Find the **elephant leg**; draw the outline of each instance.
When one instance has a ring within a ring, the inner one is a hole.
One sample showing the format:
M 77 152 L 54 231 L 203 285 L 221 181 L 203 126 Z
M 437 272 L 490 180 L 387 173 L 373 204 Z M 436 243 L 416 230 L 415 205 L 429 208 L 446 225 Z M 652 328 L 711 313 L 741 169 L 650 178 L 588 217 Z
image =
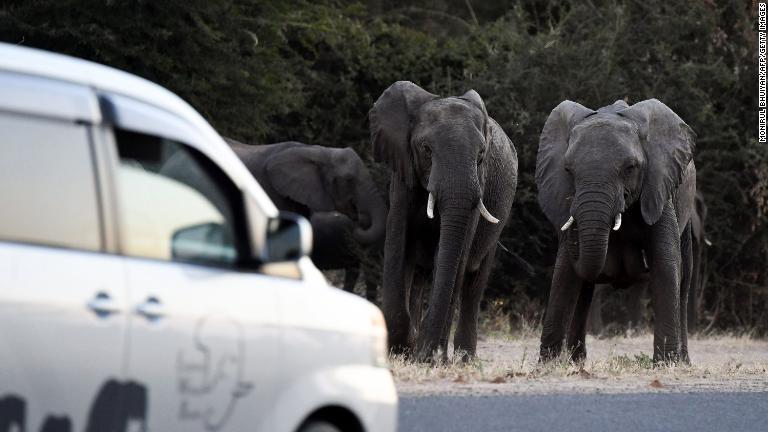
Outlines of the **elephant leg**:
M 675 362 L 679 360 L 680 348 L 680 267 L 681 260 L 680 239 L 677 218 L 670 202 L 668 201 L 659 220 L 651 229 L 651 234 L 647 246 L 651 256 L 650 277 L 650 283 L 654 312 L 654 351 L 653 358 L 654 364 L 669 361 Z
M 642 300 L 643 294 L 647 285 L 645 282 L 639 282 L 629 287 L 626 297 L 626 301 L 625 302 L 628 314 L 628 329 L 638 329 L 642 326 L 643 314 L 643 305 Z
M 343 288 L 345 292 L 353 293 L 359 276 L 360 270 L 358 265 L 353 265 L 345 268 L 345 276 Z
M 411 322 L 412 332 L 417 339 L 419 332 L 424 310 L 424 289 L 426 281 L 424 279 L 420 271 L 416 269 L 415 265 L 407 264 L 406 279 L 411 282 L 408 288 L 408 295 L 409 313 Z
M 459 298 L 458 289 L 453 290 L 450 306 L 445 324 L 442 330 L 440 337 L 441 361 L 447 364 L 448 358 L 448 344 L 455 312 Z
M 701 266 L 702 254 L 701 249 L 702 243 L 692 234 L 691 239 L 692 265 L 692 269 L 691 282 L 689 287 L 688 304 L 688 315 L 687 320 L 689 332 L 694 333 L 697 331 L 698 319 L 700 305 L 701 287 Z
M 487 255 L 480 263 L 477 270 L 471 273 L 467 269 L 469 258 L 475 245 L 471 244 L 462 251 L 460 263 L 455 280 L 451 306 L 447 322 L 443 332 L 441 341 L 445 359 L 447 360 L 448 345 L 453 317 L 456 311 L 457 307 L 469 310 L 476 298 L 478 308 L 487 279 L 487 274 L 484 280 L 477 280 L 482 277 L 482 272 L 486 270 L 490 273 L 490 267 L 493 263 L 492 259 L 488 262 L 487 256 L 495 257 L 496 242 L 494 242 Z M 460 311 L 454 339 L 454 353 L 462 353 L 461 361 L 465 362 L 474 357 L 476 346 L 477 313 L 475 313 L 474 330 L 465 324 L 467 318 L 462 319 L 467 313 Z M 474 239 L 477 232 L 477 226 L 480 219 L 475 219 L 471 225 L 467 238 Z M 481 291 L 476 296 L 472 295 L 468 296 L 467 290 L 473 286 L 480 287 Z M 474 344 L 470 343 L 471 334 L 474 334 Z
M 366 299 L 372 303 L 377 304 L 377 286 L 376 281 L 370 278 L 366 272 L 365 282 L 366 290 Z
M 593 290 L 593 296 L 591 306 L 590 305 L 587 321 L 587 332 L 594 335 L 599 335 L 602 333 L 604 326 L 602 318 L 602 309 L 605 295 L 610 286 L 605 284 L 596 284 Z
M 681 242 L 682 276 L 680 294 L 680 320 L 681 328 L 680 332 L 681 342 L 681 360 L 687 363 L 691 362 L 688 355 L 688 321 L 687 317 L 690 287 L 692 282 L 693 264 L 691 234 L 691 224 L 689 223 L 684 230 Z
M 382 296 L 382 309 L 386 320 L 391 350 L 395 353 L 403 353 L 408 352 L 412 342 L 411 324 L 408 309 L 407 296 L 412 280 L 406 277 L 406 261 L 404 251 L 407 251 L 407 223 L 409 200 L 406 184 L 398 177 L 393 175 L 390 190 L 390 200 L 391 206 L 387 219 L 387 231 L 385 241 Z
M 461 287 L 460 300 L 459 318 L 456 331 L 454 338 L 454 355 L 461 355 L 462 361 L 467 361 L 473 358 L 476 353 L 477 341 L 477 332 L 480 304 L 484 290 L 485 290 L 495 256 L 495 246 L 482 262 L 478 270 L 472 274 Z
M 582 281 L 577 275 L 567 257 L 566 246 L 561 243 L 556 260 L 548 303 L 542 330 L 539 362 L 546 362 L 552 360 L 560 355 L 565 337 L 566 331 L 570 323 L 582 285 Z
M 571 360 L 575 362 L 583 362 L 586 358 L 587 353 L 585 340 L 587 319 L 588 314 L 593 297 L 594 289 L 594 283 L 588 282 L 584 282 L 580 291 L 573 316 L 568 330 L 567 341 L 567 347 Z
M 448 345 L 451 330 L 455 312 L 458 304 L 464 302 L 464 298 L 462 290 L 465 284 L 465 281 L 473 279 L 471 274 L 467 280 L 466 270 L 464 271 L 458 271 L 456 277 L 454 284 L 454 289 L 452 293 L 451 303 L 446 322 L 441 335 L 440 345 L 443 353 L 443 361 L 447 361 Z M 462 257 L 459 269 L 466 269 L 467 259 L 468 257 L 466 249 L 462 254 Z M 454 351 L 456 351 L 455 342 L 454 344 Z M 462 361 L 467 360 L 462 357 Z

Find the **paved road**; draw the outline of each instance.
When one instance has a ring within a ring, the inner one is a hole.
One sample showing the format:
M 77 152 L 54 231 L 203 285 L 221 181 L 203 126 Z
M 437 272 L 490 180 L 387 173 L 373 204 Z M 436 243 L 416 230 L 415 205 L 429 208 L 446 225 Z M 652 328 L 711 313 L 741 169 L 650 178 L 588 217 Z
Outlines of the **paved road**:
M 695 432 L 714 431 L 734 432 L 749 431 L 768 431 L 768 393 L 706 393 L 672 394 L 647 393 L 643 394 L 597 395 L 469 396 L 400 397 L 399 432 L 442 432 L 549 431 L 691 431 Z

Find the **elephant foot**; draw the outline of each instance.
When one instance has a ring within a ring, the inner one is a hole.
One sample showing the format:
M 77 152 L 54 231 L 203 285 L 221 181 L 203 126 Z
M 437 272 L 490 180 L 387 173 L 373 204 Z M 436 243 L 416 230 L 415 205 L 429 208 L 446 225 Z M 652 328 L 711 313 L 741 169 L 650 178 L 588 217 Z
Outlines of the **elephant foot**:
M 542 344 L 540 347 L 539 363 L 548 363 L 554 360 L 560 356 L 561 350 L 561 343 L 553 346 L 549 346 Z
M 691 365 L 691 363 L 687 348 L 683 348 L 681 349 L 680 360 L 681 362 L 686 365 Z
M 585 362 L 587 356 L 587 352 L 586 348 L 584 344 L 579 341 L 577 344 L 569 349 L 570 357 L 569 355 L 570 360 L 574 363 L 581 364 Z
M 681 360 L 681 354 L 679 348 L 675 347 L 657 347 L 654 349 L 653 364 L 654 367 L 658 367 L 678 364 Z
M 413 344 L 409 336 L 403 337 L 393 337 L 390 334 L 389 343 L 389 350 L 391 355 L 399 355 L 403 356 L 408 357 L 413 353 Z
M 447 359 L 445 355 L 440 352 L 436 350 L 434 351 L 418 351 L 415 357 L 415 361 L 419 363 L 430 365 L 438 365 L 447 363 Z
M 435 365 L 444 364 L 448 363 L 447 352 L 440 350 L 436 344 L 424 343 L 426 344 L 420 344 L 415 356 L 415 360 L 420 363 Z
M 409 328 L 405 331 L 394 329 L 389 330 L 389 336 L 388 341 L 390 354 L 395 355 L 402 355 L 408 357 L 412 354 L 416 345 L 415 335 L 412 328 Z
M 459 360 L 464 363 L 467 363 L 475 359 L 476 353 L 477 339 L 475 334 L 470 335 L 465 332 L 459 332 L 458 329 L 454 339 L 454 359 Z
M 399 355 L 407 357 L 411 354 L 412 350 L 408 343 L 398 343 L 390 342 L 390 347 L 389 351 L 391 355 Z
M 476 354 L 474 350 L 464 349 L 460 347 L 454 348 L 454 360 L 463 363 L 469 363 L 473 362 L 476 358 Z

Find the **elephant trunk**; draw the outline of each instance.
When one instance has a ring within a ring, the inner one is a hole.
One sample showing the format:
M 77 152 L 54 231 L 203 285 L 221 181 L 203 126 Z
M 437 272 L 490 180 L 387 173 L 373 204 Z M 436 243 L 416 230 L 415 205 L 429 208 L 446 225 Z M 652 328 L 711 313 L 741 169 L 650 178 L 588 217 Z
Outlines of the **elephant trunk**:
M 469 240 L 480 215 L 478 209 L 482 202 L 482 192 L 475 164 L 468 164 L 449 172 L 440 165 L 434 166 L 429 181 L 429 189 L 434 207 L 432 216 L 438 217 L 440 225 L 438 247 L 434 264 L 434 276 L 428 311 L 419 334 L 417 349 L 417 360 L 422 361 L 430 361 L 439 347 L 445 332 L 450 330 L 450 318 L 455 286 L 462 269 L 462 258 L 466 248 L 470 246 Z
M 440 220 L 440 233 L 437 254 L 435 262 L 433 286 L 431 294 L 429 311 L 419 336 L 417 353 L 419 361 L 429 361 L 434 353 L 438 348 L 445 326 L 450 325 L 447 321 L 452 303 L 453 292 L 460 267 L 462 254 L 475 204 L 471 199 L 461 198 L 439 200 L 438 209 Z
M 601 191 L 577 194 L 578 199 L 574 214 L 575 224 L 566 231 L 566 243 L 576 273 L 583 279 L 592 281 L 596 280 L 603 269 L 606 258 L 610 232 L 614 225 L 613 202 L 605 191 Z
M 384 201 L 370 176 L 366 176 L 357 186 L 356 195 L 356 199 L 358 215 L 358 225 L 355 229 L 353 234 L 356 241 L 364 245 L 370 245 L 381 241 L 384 237 L 386 229 L 387 208 Z

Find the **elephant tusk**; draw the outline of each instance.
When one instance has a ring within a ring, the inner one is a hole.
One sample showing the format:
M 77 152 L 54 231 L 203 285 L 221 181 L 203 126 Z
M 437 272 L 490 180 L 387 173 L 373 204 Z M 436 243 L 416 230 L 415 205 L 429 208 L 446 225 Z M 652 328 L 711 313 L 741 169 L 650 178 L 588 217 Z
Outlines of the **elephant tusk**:
M 428 198 L 427 211 L 427 215 L 429 219 L 433 219 L 434 217 L 434 198 L 432 193 L 430 191 Z
M 574 219 L 573 216 L 570 216 L 570 217 L 566 222 L 561 228 L 561 231 L 565 231 L 570 228 L 573 223 L 574 223 Z
M 489 213 L 481 199 L 478 206 L 481 215 L 489 222 L 493 224 L 498 224 L 499 220 Z
M 612 230 L 617 231 L 620 229 L 622 221 L 622 217 L 620 212 L 619 214 L 616 215 L 615 219 L 615 223 Z

